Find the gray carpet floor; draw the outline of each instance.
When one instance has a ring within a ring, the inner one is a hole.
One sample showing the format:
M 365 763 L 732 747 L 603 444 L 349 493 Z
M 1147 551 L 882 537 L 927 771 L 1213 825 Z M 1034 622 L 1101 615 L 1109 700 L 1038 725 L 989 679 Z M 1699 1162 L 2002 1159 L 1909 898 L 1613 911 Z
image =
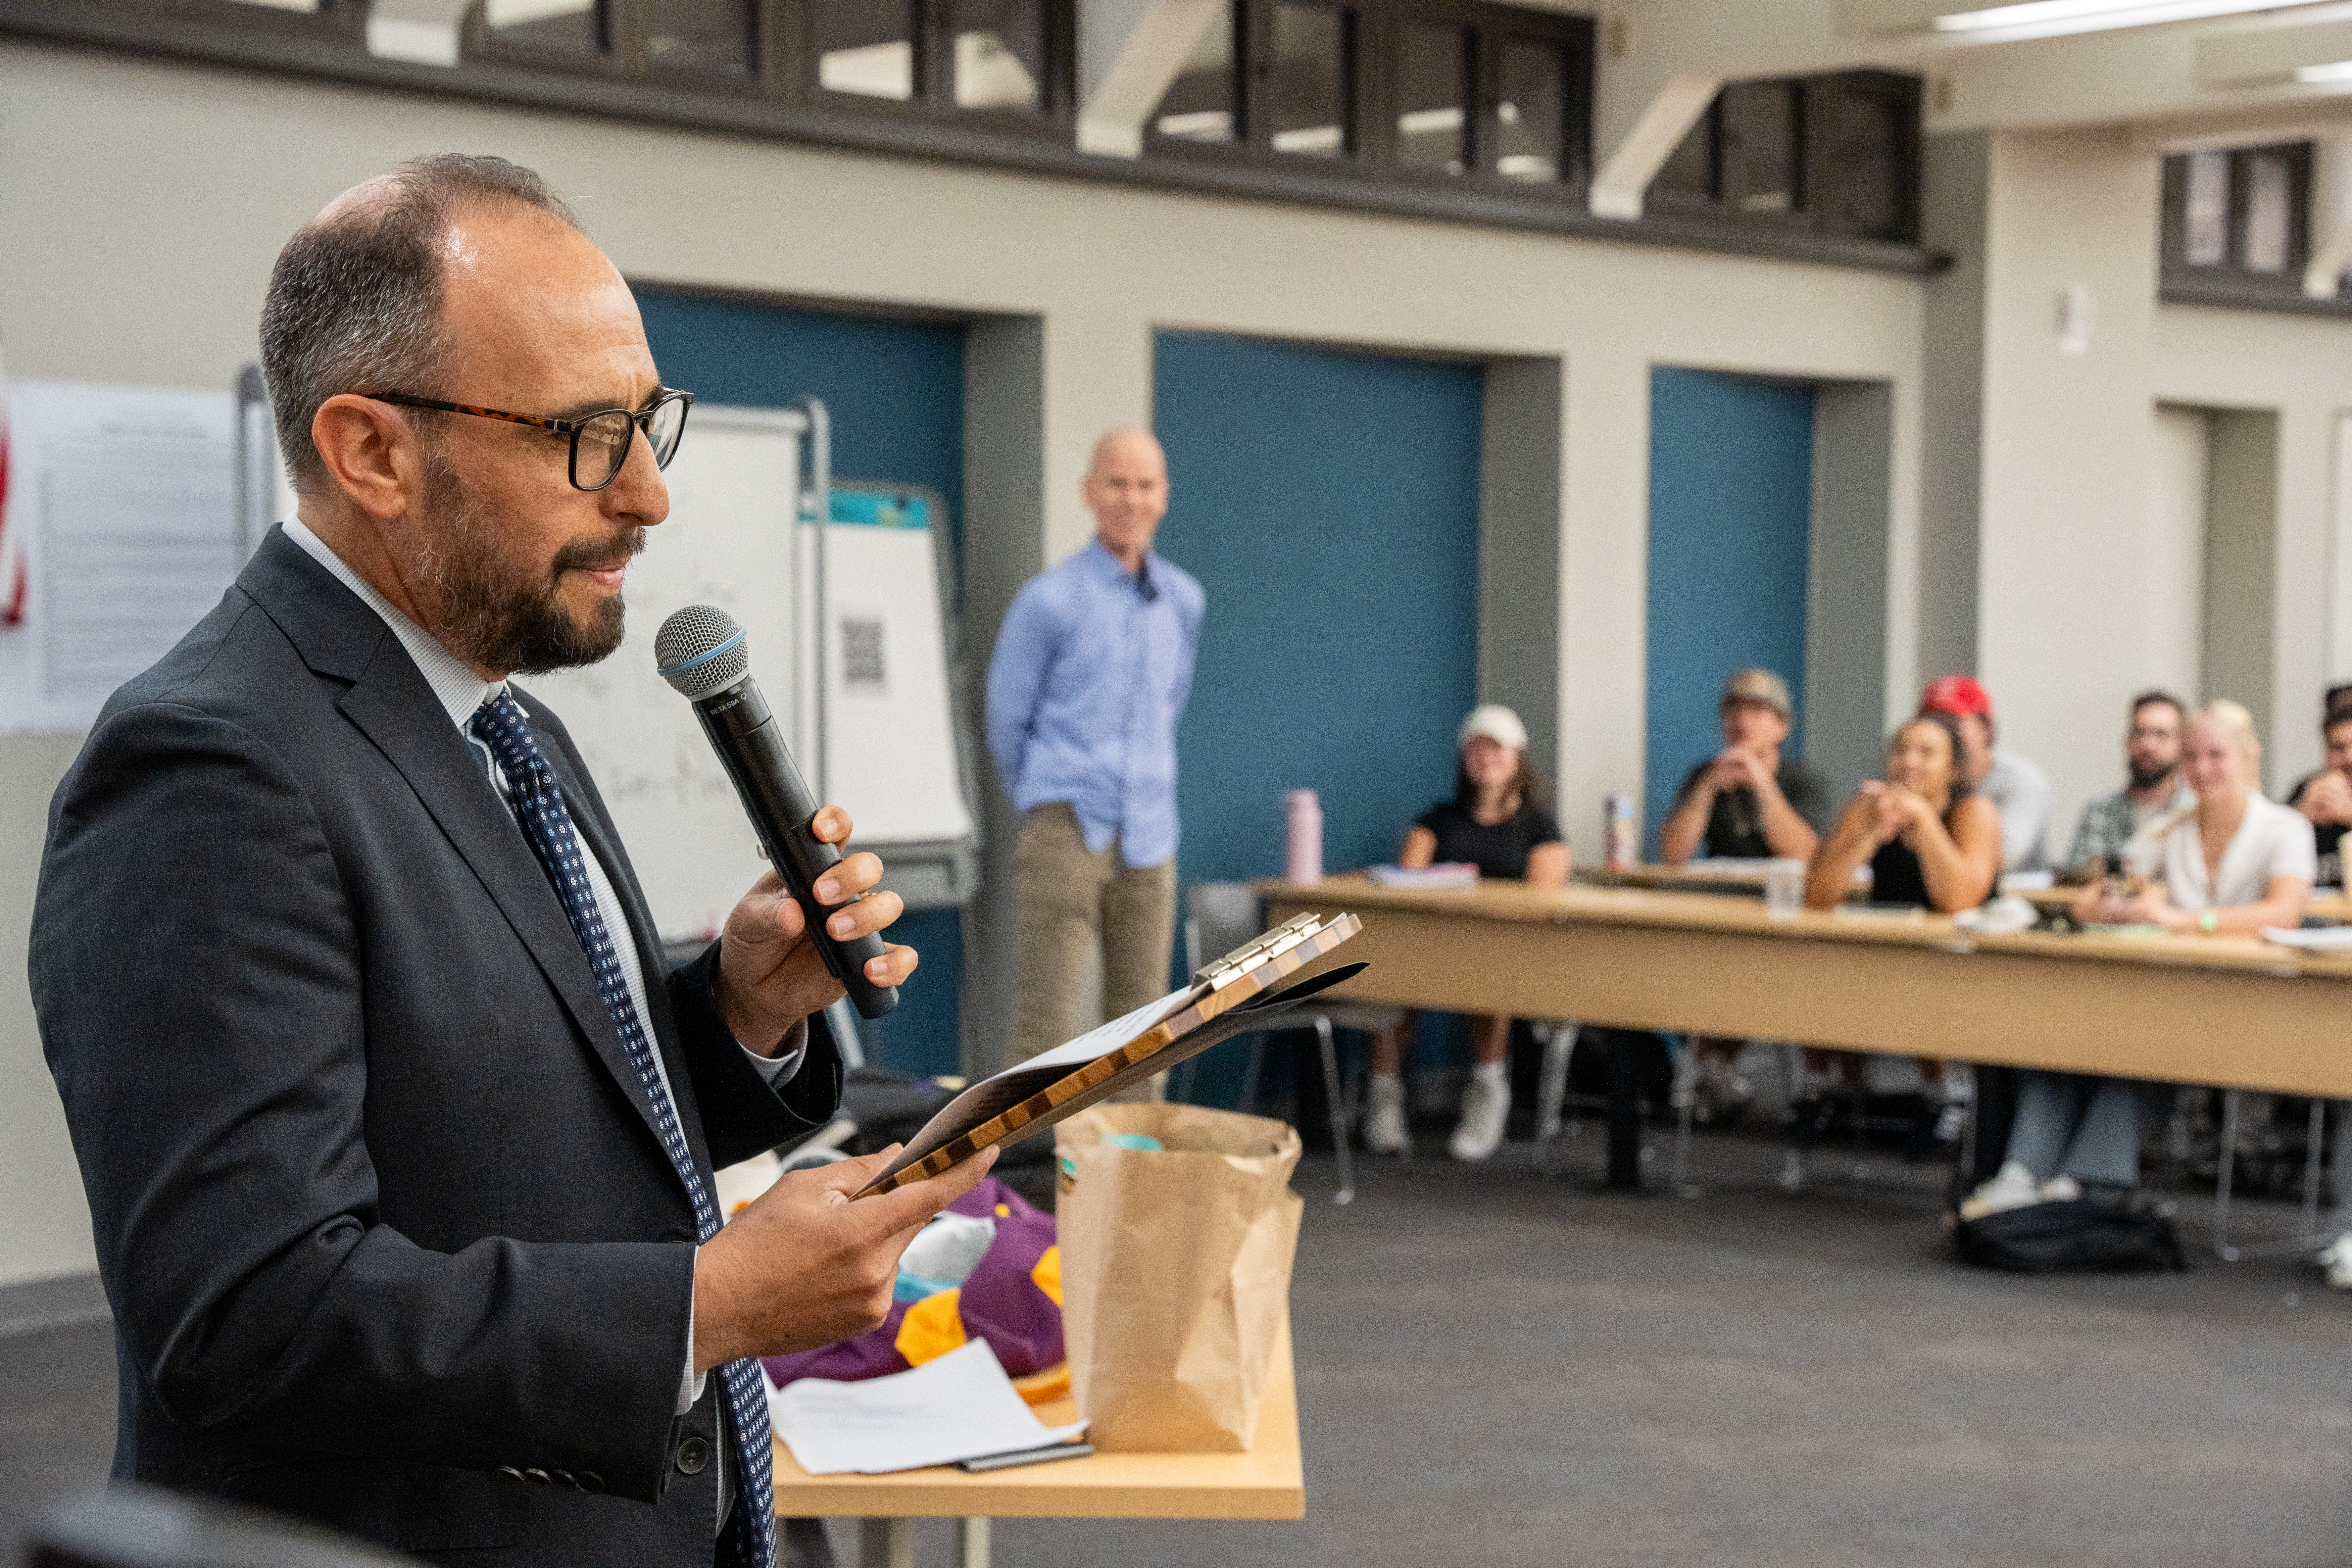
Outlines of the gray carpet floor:
M 1569 1145 L 1565 1173 L 1538 1175 L 1517 1147 L 1486 1168 L 1364 1161 L 1355 1205 L 1331 1205 L 1329 1162 L 1308 1161 L 1297 1184 L 1309 1201 L 1293 1292 L 1308 1502 L 1306 1521 L 1286 1525 L 1001 1521 L 994 1532 L 999 1564 L 2312 1564 L 2352 1562 L 2352 1304 L 2290 1258 L 2221 1264 L 2200 1246 L 2186 1276 L 2017 1279 L 1972 1272 L 1949 1260 L 1936 1221 L 1937 1173 L 1881 1162 L 1859 1183 L 1844 1167 L 1795 1197 L 1774 1185 L 1779 1152 L 1764 1139 L 1701 1140 L 1698 1199 L 1611 1196 L 1591 1187 L 1591 1139 Z M 113 1433 L 107 1331 L 89 1327 L 0 1341 L 0 1540 L 59 1498 L 102 1479 Z M 2260 1204 L 2241 1212 L 2250 1232 L 2290 1230 L 2292 1207 Z M 947 1525 L 919 1530 L 925 1568 L 953 1561 Z M 854 1525 L 835 1522 L 844 1563 L 856 1562 Z M 2202 1208 L 2187 1203 L 2183 1236 L 2201 1241 Z

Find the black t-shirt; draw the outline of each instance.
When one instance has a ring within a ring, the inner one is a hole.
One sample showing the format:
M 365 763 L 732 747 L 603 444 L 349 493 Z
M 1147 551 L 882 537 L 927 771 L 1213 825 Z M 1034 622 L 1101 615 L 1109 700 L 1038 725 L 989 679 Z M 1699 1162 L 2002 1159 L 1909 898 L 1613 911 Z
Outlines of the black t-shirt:
M 2313 828 L 2315 847 L 2319 859 L 2317 885 L 2327 886 L 2341 885 L 2342 870 L 2341 842 L 2347 830 L 2344 824 L 2314 824 Z M 2323 769 L 2298 781 L 2287 799 L 2287 805 L 2297 807 L 2308 787 L 2323 776 L 2326 770 Z
M 1415 821 L 1415 826 L 1428 830 L 1436 837 L 1434 862 L 1467 862 L 1476 865 L 1483 879 L 1524 879 L 1529 853 L 1538 846 L 1562 840 L 1554 818 L 1539 808 L 1526 805 L 1515 816 L 1495 825 L 1480 825 L 1450 799 L 1436 804 Z
M 1716 795 L 1701 846 L 1705 856 L 1727 858 L 1769 858 L 1773 855 L 1762 830 L 1760 811 L 1753 791 L 1744 787 Z M 1783 756 L 1777 767 L 1775 781 L 1792 809 L 1819 834 L 1826 833 L 1833 805 L 1825 777 L 1802 760 Z M 1675 795 L 1677 808 L 1686 800 L 1716 760 L 1712 756 L 1693 766 Z

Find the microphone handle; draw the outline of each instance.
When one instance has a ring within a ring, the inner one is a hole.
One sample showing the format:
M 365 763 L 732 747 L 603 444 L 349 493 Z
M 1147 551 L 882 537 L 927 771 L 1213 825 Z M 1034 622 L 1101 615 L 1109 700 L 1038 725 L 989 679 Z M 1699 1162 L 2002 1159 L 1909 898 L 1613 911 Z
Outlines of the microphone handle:
M 824 928 L 829 910 L 818 903 L 812 889 L 823 873 L 844 858 L 837 847 L 816 837 L 809 826 L 819 806 L 782 742 L 780 731 L 754 680 L 748 677 L 730 689 L 693 703 L 704 730 L 733 783 L 770 860 L 802 910 L 809 933 L 828 973 L 845 985 L 861 1017 L 879 1019 L 898 1005 L 898 988 L 875 984 L 864 973 L 864 964 L 886 952 L 881 936 L 874 932 L 845 942 L 834 938 Z

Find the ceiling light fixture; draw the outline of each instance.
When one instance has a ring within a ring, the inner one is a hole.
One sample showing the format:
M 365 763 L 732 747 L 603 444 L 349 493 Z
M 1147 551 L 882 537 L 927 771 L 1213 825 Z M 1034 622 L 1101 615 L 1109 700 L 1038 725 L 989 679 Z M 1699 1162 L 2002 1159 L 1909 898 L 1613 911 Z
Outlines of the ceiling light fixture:
M 1885 37 L 1929 35 L 1957 44 L 2007 42 L 2190 21 L 2263 11 L 2293 10 L 2315 0 L 1834 0 L 1837 30 L 1849 35 Z
M 1938 32 L 1973 32 L 2030 27 L 2055 31 L 2079 31 L 2149 25 L 2277 8 L 2281 0 L 2023 0 L 2020 3 L 1936 15 L 1930 26 Z
M 2299 83 L 2332 83 L 2352 81 L 2352 60 L 2342 60 L 2326 64 L 2300 66 L 2294 70 L 2294 78 Z

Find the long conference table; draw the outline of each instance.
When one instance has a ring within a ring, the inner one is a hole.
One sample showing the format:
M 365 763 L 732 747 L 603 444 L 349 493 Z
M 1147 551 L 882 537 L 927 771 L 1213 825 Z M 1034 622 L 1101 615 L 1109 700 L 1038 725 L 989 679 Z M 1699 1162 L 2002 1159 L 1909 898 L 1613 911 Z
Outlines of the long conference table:
M 2031 932 L 1972 936 L 1943 916 L 1897 918 L 1854 906 L 1775 921 L 1754 896 L 1620 887 L 1534 888 L 1495 880 L 1459 889 L 1387 889 L 1356 875 L 1308 884 L 1271 879 L 1255 884 L 1273 923 L 1307 910 L 1356 912 L 1363 930 L 1323 963 L 1370 963 L 1344 992 L 1352 1000 L 1822 1046 L 2341 1099 L 2352 1097 L 2352 954 L 2316 954 L 2242 937 Z

